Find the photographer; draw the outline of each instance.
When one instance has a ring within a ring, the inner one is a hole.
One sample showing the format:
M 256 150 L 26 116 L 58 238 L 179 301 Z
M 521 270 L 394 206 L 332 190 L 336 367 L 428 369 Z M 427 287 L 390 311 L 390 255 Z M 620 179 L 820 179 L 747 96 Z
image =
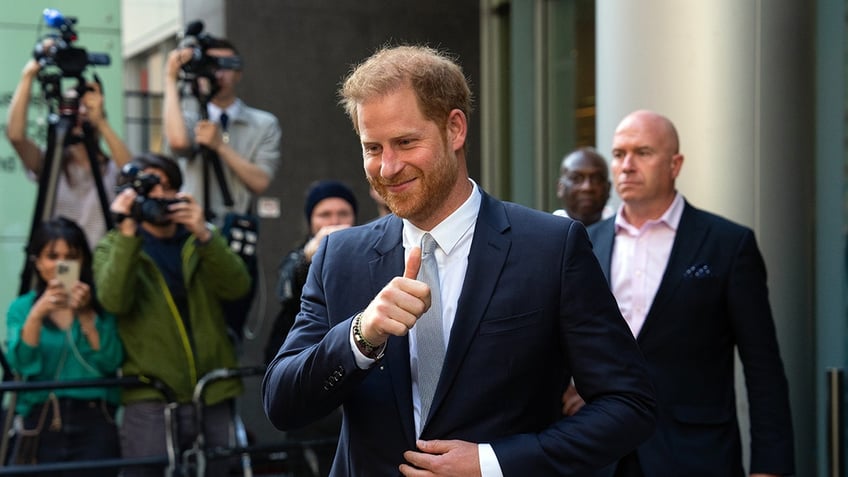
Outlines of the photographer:
M 237 50 L 229 41 L 204 35 L 202 43 L 202 58 L 196 58 L 197 48 L 182 47 L 171 52 L 167 60 L 164 96 L 164 128 L 168 146 L 175 156 L 181 157 L 185 178 L 185 189 L 203 201 L 207 193 L 210 202 L 203 204 L 204 209 L 212 212 L 216 224 L 220 226 L 226 212 L 235 211 L 242 213 L 247 212 L 253 197 L 264 192 L 270 184 L 279 165 L 280 154 L 279 149 L 281 133 L 277 118 L 270 113 L 248 106 L 236 96 L 236 87 L 242 77 L 240 66 L 232 65 L 227 60 L 237 59 Z M 234 204 L 230 210 L 225 205 L 217 179 L 211 174 L 205 191 L 203 180 L 204 161 L 195 158 L 198 145 L 206 146 L 218 155 Z M 185 108 L 181 108 L 179 87 L 180 70 L 202 61 L 204 71 L 197 80 L 201 83 L 202 97 L 186 98 Z M 203 113 L 208 113 L 208 120 L 201 118 Z M 199 111 L 205 101 L 206 111 Z
M 83 122 L 91 123 L 97 143 L 101 138 L 105 141 L 113 160 L 101 152 L 96 161 L 100 168 L 104 188 L 109 194 L 113 190 L 121 166 L 128 162 L 131 156 L 124 142 L 119 138 L 106 119 L 100 85 L 95 82 L 87 82 L 85 93 L 80 98 L 76 124 L 65 139 L 62 152 L 61 175 L 57 179 L 55 202 L 52 217 L 65 216 L 77 222 L 85 231 L 89 246 L 93 246 L 106 232 L 106 223 L 99 203 L 95 181 L 91 169 L 92 162 L 83 142 Z M 31 58 L 26 64 L 11 101 L 8 112 L 6 135 L 32 179 L 37 180 L 43 172 L 46 151 L 42 150 L 27 134 L 27 115 L 33 82 L 41 69 L 40 63 Z M 76 95 L 78 91 L 68 90 L 64 95 Z
M 127 352 L 122 371 L 125 376 L 140 375 L 159 379 L 174 392 L 180 405 L 175 418 L 178 422 L 180 445 L 184 448 L 192 444 L 197 432 L 192 396 L 199 378 L 215 368 L 231 368 L 237 365 L 234 347 L 227 335 L 220 302 L 239 298 L 250 289 L 250 279 L 244 264 L 229 248 L 219 232 L 205 221 L 202 209 L 190 194 L 179 192 L 183 179 L 178 165 L 169 157 L 148 154 L 133 158 L 135 177 L 129 177 L 132 187 L 125 187 L 112 203 L 116 226 L 98 245 L 95 251 L 94 267 L 98 298 L 103 307 L 117 316 L 119 332 Z M 166 404 L 163 394 L 152 387 L 124 388 L 122 399 L 125 409 L 122 425 L 121 446 L 124 457 L 162 456 L 166 453 L 164 411 Z M 206 388 L 202 424 L 207 446 L 228 446 L 229 429 L 233 414 L 233 399 L 243 391 L 239 379 L 225 379 L 213 383 Z M 124 476 L 161 476 L 161 469 L 124 469 Z M 227 465 L 210 466 L 208 475 L 227 475 Z

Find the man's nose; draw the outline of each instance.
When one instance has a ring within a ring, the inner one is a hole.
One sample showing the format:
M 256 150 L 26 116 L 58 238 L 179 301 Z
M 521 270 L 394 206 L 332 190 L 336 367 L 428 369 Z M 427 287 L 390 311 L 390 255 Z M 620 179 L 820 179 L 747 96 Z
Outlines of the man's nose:
M 395 176 L 403 167 L 403 165 L 399 159 L 399 157 L 391 147 L 387 147 L 382 150 L 381 161 L 381 166 L 380 173 L 382 177 L 387 178 Z
M 632 153 L 628 153 L 624 155 L 621 161 L 621 169 L 624 171 L 632 171 L 634 167 L 634 158 Z

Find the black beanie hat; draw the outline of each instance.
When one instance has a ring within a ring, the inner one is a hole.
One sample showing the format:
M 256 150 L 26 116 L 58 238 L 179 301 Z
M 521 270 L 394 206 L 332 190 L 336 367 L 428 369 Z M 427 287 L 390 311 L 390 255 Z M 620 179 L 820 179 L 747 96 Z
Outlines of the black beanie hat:
M 304 207 L 304 211 L 307 222 L 311 227 L 311 215 L 313 210 L 318 203 L 325 199 L 335 197 L 340 198 L 351 204 L 356 217 L 358 207 L 356 198 L 350 188 L 338 181 L 330 180 L 324 180 L 313 183 L 308 192 Z

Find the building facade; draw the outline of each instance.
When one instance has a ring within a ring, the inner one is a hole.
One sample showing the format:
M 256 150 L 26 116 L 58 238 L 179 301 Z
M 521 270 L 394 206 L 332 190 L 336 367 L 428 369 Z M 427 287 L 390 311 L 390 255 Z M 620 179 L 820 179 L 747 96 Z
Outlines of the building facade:
M 272 206 L 261 224 L 260 256 L 264 265 L 260 307 L 256 307 L 243 359 L 247 365 L 259 360 L 267 331 L 278 308 L 273 292 L 278 260 L 306 233 L 302 209 L 304 189 L 315 179 L 334 178 L 347 182 L 359 196 L 362 223 L 377 215 L 367 193 L 358 141 L 337 101 L 336 90 L 350 67 L 384 44 L 424 43 L 456 53 L 472 83 L 476 101 L 471 121 L 471 174 L 485 189 L 499 197 L 544 210 L 557 209 L 554 193 L 560 159 L 576 146 L 593 145 L 608 157 L 614 125 L 628 112 L 641 107 L 660 111 L 676 121 L 686 162 L 677 186 L 690 202 L 754 228 L 768 268 L 771 297 L 782 353 L 789 380 L 796 436 L 797 475 L 829 476 L 827 369 L 846 367 L 846 190 L 846 31 L 846 0 L 795 1 L 725 0 L 702 2 L 694 0 L 459 0 L 409 1 L 265 0 L 175 0 L 171 2 L 127 0 L 121 1 L 125 130 L 127 142 L 135 152 L 161 148 L 161 96 L 164 59 L 187 22 L 202 18 L 208 32 L 234 40 L 246 63 L 240 96 L 249 104 L 276 113 L 283 129 L 282 166 L 265 197 Z M 256 383 L 245 395 L 245 419 L 262 441 L 272 441 L 280 435 L 262 420 Z M 739 377 L 740 410 L 746 416 L 743 377 Z M 20 253 L 16 241 L 3 257 Z

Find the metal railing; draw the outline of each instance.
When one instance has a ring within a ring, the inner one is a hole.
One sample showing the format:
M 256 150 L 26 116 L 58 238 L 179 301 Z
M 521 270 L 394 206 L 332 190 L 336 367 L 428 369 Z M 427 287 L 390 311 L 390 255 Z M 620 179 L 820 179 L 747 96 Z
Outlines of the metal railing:
M 69 389 L 93 387 L 127 387 L 148 386 L 153 387 L 161 392 L 168 402 L 176 401 L 175 394 L 166 385 L 157 379 L 139 376 L 107 378 L 53 381 L 5 381 L 0 384 L 0 402 L 6 392 L 18 392 L 54 389 Z M 176 467 L 175 463 L 167 456 L 152 456 L 140 458 L 105 459 L 55 463 L 50 463 L 27 465 L 7 465 L 0 468 L 0 475 L 40 475 L 63 471 L 130 467 L 143 466 L 166 466 L 172 468 Z M 3 451 L 0 455 L 0 463 L 7 462 L 8 443 L 11 437 L 7 418 L 7 422 L 3 427 L 2 443 L 0 447 Z M 9 416 L 14 413 L 14 409 L 8 409 Z
M 179 406 L 174 392 L 158 379 L 140 376 L 60 381 L 39 381 L 35 382 L 13 381 L 0 382 L 0 402 L 5 392 L 16 392 L 63 388 L 151 386 L 160 391 L 168 403 L 165 408 L 166 455 L 134 458 L 107 459 L 26 465 L 8 465 L 0 468 L 0 475 L 45 475 L 62 471 L 133 467 L 163 467 L 165 477 L 204 476 L 207 462 L 237 458 L 241 475 L 248 477 L 253 477 L 253 465 L 252 456 L 259 454 L 285 455 L 293 472 L 288 475 L 314 475 L 304 461 L 305 450 L 323 446 L 335 446 L 336 439 L 296 440 L 285 440 L 279 443 L 260 445 L 249 445 L 246 431 L 238 413 L 234 412 L 235 446 L 207 448 L 202 424 L 195 427 L 199 430 L 191 448 L 182 451 L 179 447 L 176 413 Z M 244 368 L 216 369 L 202 376 L 195 387 L 191 404 L 194 408 L 196 423 L 203 423 L 203 395 L 208 385 L 220 379 L 264 376 L 265 366 L 242 367 Z M 8 429 L 4 429 L 2 438 L 5 442 L 9 437 Z M 6 455 L 0 455 L 0 463 L 6 462 Z

